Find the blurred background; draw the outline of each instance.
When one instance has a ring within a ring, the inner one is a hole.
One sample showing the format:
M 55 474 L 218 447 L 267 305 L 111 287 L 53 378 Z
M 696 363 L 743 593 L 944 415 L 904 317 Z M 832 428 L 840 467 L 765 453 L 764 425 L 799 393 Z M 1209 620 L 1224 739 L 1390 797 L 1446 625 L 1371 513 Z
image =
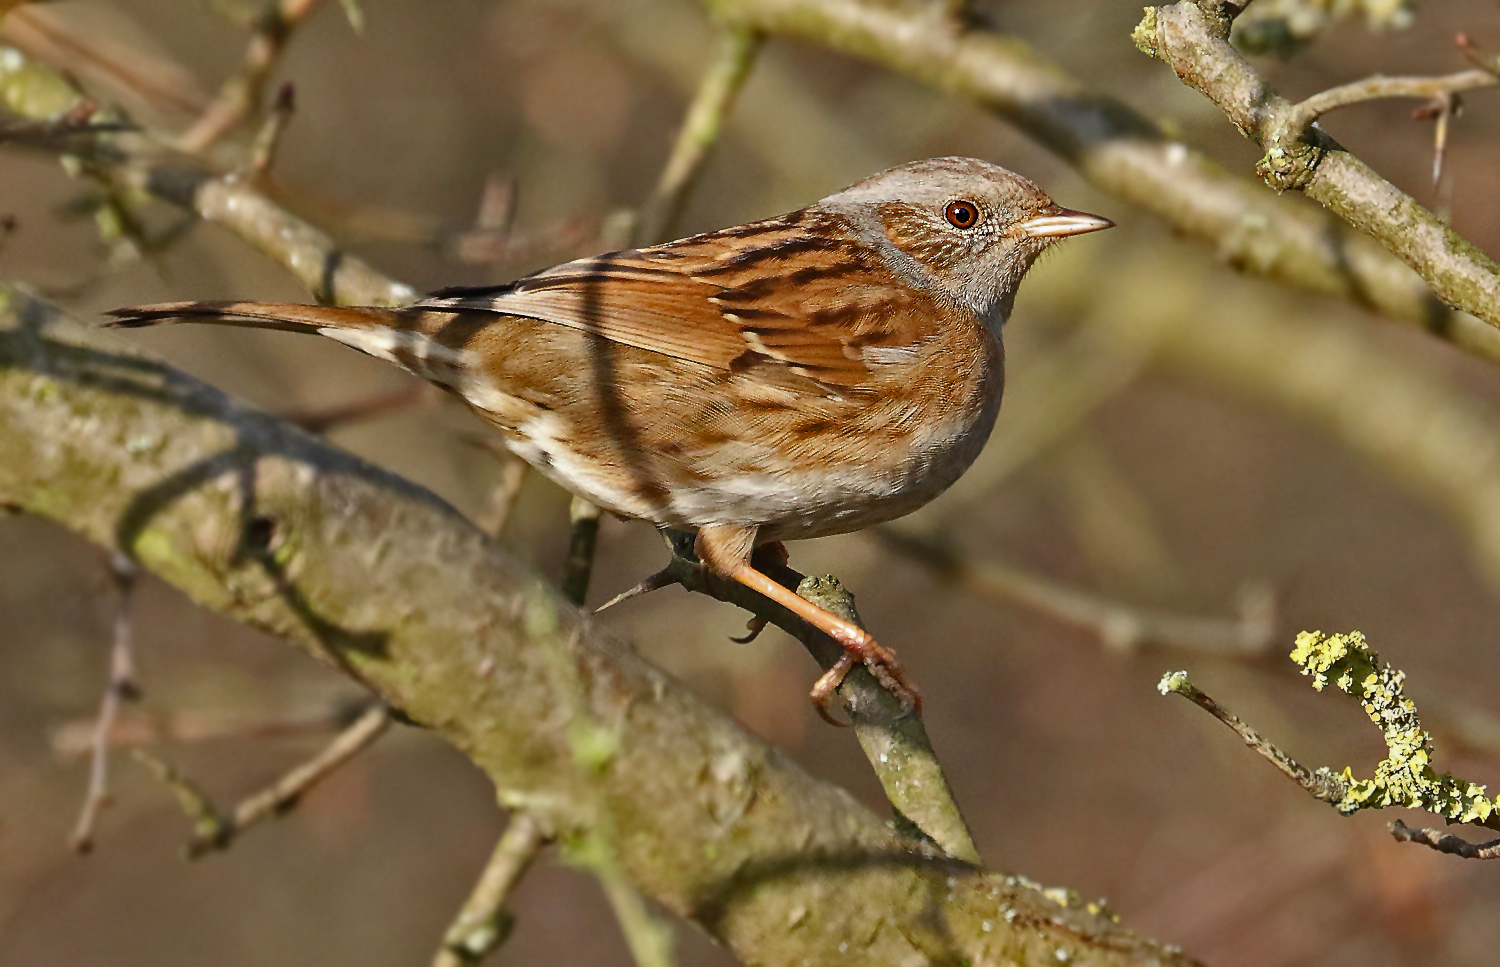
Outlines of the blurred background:
M 971 154 L 1026 173 L 1063 204 L 1113 217 L 1119 229 L 1066 245 L 1029 275 L 1007 330 L 1010 382 L 996 435 L 969 477 L 903 527 L 943 537 L 975 565 L 999 565 L 1129 607 L 1218 620 L 1203 648 L 1136 646 L 995 594 L 954 586 L 869 533 L 792 545 L 794 567 L 837 574 L 858 594 L 864 617 L 924 688 L 928 726 L 988 865 L 1107 900 L 1127 924 L 1216 965 L 1492 965 L 1500 940 L 1495 869 L 1390 841 L 1382 814 L 1343 819 L 1287 782 L 1204 714 L 1155 690 L 1162 672 L 1179 667 L 1301 761 L 1368 773 L 1385 749 L 1352 701 L 1313 693 L 1285 656 L 1299 629 L 1360 630 L 1400 669 L 1438 738 L 1439 768 L 1481 781 L 1500 774 L 1500 668 L 1492 658 L 1500 609 L 1500 371 L 1433 338 L 1333 302 L 1236 275 L 1202 245 L 1091 189 L 1067 166 L 992 115 L 874 66 L 772 38 L 679 225 L 681 235 L 791 210 L 890 165 L 932 155 Z M 181 862 L 187 822 L 168 791 L 121 752 L 94 854 L 80 860 L 66 846 L 87 781 L 76 738 L 105 685 L 114 600 L 102 551 L 43 521 L 11 516 L 0 530 L 0 964 L 65 965 L 425 964 L 504 825 L 487 780 L 442 742 L 401 726 L 275 823 L 249 832 L 229 853 Z M 296 108 L 273 169 L 280 197 L 386 272 L 421 289 L 506 278 L 591 251 L 601 219 L 648 198 L 714 41 L 703 7 L 688 0 L 363 0 L 362 34 L 326 3 L 297 30 L 274 77 L 296 82 Z M 146 714 L 230 734 L 155 748 L 224 805 L 258 788 L 326 741 L 326 730 L 263 736 L 267 724 L 318 717 L 358 696 L 352 684 L 269 639 L 203 611 L 148 576 L 133 611 Z M 0 277 L 27 282 L 85 320 L 117 305 L 192 298 L 306 299 L 290 275 L 220 228 L 199 224 L 155 252 L 105 242 L 77 201 L 89 191 L 44 152 L 0 151 L 0 213 L 16 220 L 0 247 Z M 881 812 L 884 800 L 851 734 L 821 724 L 806 701 L 816 666 L 777 630 L 737 646 L 745 614 L 674 588 L 625 604 L 600 619 L 749 728 Z M 1210 105 L 1130 44 L 1139 2 L 999 0 L 975 5 L 979 15 L 1248 177 L 1258 153 Z M 1452 132 L 1441 184 L 1432 186 L 1432 123 L 1409 120 L 1411 103 L 1382 102 L 1342 111 L 1322 122 L 1332 134 L 1490 253 L 1500 253 L 1500 102 L 1478 91 Z M 175 365 L 270 410 L 302 413 L 359 401 L 409 385 L 401 372 L 327 342 L 280 334 L 181 327 L 131 337 Z M 252 4 L 222 0 L 104 0 L 45 4 L 50 21 L 119 59 L 149 56 L 153 78 L 188 104 L 201 103 L 242 60 Z M 1277 88 L 1293 98 L 1372 73 L 1459 71 L 1455 31 L 1500 49 L 1500 7 L 1492 0 L 1423 4 L 1409 29 L 1379 32 L 1351 19 L 1287 59 L 1258 61 Z M 435 392 L 406 407 L 331 429 L 335 443 L 428 486 L 481 523 L 491 518 L 505 463 L 472 441 L 482 424 Z M 549 855 L 518 888 L 516 930 L 495 963 L 631 963 L 595 879 Z M 505 544 L 545 574 L 557 574 L 568 536 L 567 496 L 532 474 L 506 524 Z M 600 603 L 664 563 L 665 549 L 648 526 L 605 519 L 590 604 Z M 474 222 L 487 179 L 516 186 L 515 242 L 488 265 L 457 258 L 454 240 Z M 76 76 L 154 125 L 181 130 L 194 115 L 119 88 L 78 60 Z M 1225 654 L 1242 603 L 1274 600 L 1274 629 L 1258 653 Z M 691 926 L 677 924 L 680 964 L 732 962 Z M 182 216 L 159 205 L 141 212 L 151 232 L 169 231 Z

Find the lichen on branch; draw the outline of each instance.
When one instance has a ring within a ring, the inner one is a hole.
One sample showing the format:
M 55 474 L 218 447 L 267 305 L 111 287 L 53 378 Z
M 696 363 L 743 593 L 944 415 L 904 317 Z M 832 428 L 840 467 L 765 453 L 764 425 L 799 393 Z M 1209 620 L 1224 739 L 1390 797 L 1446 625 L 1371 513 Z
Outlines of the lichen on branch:
M 1483 785 L 1436 772 L 1431 763 L 1433 751 L 1431 736 L 1422 726 L 1415 704 L 1404 693 L 1405 674 L 1382 661 L 1359 631 L 1331 635 L 1305 631 L 1299 634 L 1290 657 L 1313 681 L 1314 690 L 1321 691 L 1330 684 L 1356 699 L 1374 724 L 1381 729 L 1389 753 L 1369 779 L 1357 779 L 1347 766 L 1340 777 L 1347 788 L 1343 799 L 1332 804 L 1345 815 L 1371 808 L 1401 807 L 1421 809 L 1452 822 L 1491 826 L 1500 804 L 1489 798 Z
M 1404 693 L 1405 674 L 1380 660 L 1361 633 L 1331 634 L 1306 630 L 1299 634 L 1290 657 L 1313 682 L 1314 689 L 1321 691 L 1330 684 L 1358 700 L 1369 718 L 1381 729 L 1388 753 L 1369 778 L 1356 778 L 1350 766 L 1338 773 L 1327 767 L 1309 769 L 1291 758 L 1191 682 L 1185 670 L 1167 673 L 1157 685 L 1162 694 L 1176 694 L 1188 699 L 1237 733 L 1253 749 L 1308 792 L 1348 816 L 1364 810 L 1396 807 L 1422 810 L 1453 823 L 1500 830 L 1500 803 L 1488 797 L 1486 786 L 1437 771 L 1432 765 L 1434 752 L 1431 737 L 1421 723 L 1416 706 Z M 1398 822 L 1391 827 L 1399 840 L 1422 842 L 1440 851 L 1486 859 L 1493 850 L 1421 831 L 1413 834 Z

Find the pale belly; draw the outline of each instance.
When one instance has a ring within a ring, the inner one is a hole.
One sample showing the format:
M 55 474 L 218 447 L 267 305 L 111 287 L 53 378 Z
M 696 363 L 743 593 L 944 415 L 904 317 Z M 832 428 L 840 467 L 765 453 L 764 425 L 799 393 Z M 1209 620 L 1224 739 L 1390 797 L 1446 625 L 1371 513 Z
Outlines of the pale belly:
M 992 431 L 1000 404 L 1004 359 L 996 339 L 966 375 L 920 399 L 886 397 L 886 418 L 864 411 L 849 411 L 843 419 L 878 424 L 859 439 L 821 436 L 794 460 L 783 449 L 755 439 L 768 435 L 750 429 L 718 438 L 709 450 L 673 448 L 670 435 L 638 448 L 615 445 L 612 453 L 580 454 L 575 448 L 578 438 L 562 413 L 533 412 L 509 435 L 512 450 L 565 488 L 618 515 L 646 520 L 661 526 L 690 530 L 717 524 L 757 529 L 757 544 L 851 532 L 908 515 L 940 495 L 973 464 Z M 948 418 L 935 423 L 929 414 L 945 410 Z M 912 411 L 929 415 L 912 419 Z
M 752 444 L 729 441 L 716 463 L 720 466 L 752 466 L 754 471 L 720 472 L 691 483 L 671 473 L 653 474 L 656 493 L 648 500 L 639 486 L 625 486 L 621 474 L 601 475 L 595 463 L 577 459 L 565 446 L 549 446 L 549 434 L 533 423 L 524 444 L 512 444 L 519 454 L 568 489 L 621 516 L 645 519 L 659 525 L 690 530 L 709 525 L 732 525 L 758 528 L 757 543 L 800 539 L 850 532 L 905 516 L 928 503 L 950 487 L 977 458 L 993 427 L 1000 403 L 997 391 L 979 406 L 941 425 L 926 427 L 882 449 L 879 460 L 822 460 L 815 468 L 790 463 L 774 452 L 754 449 Z

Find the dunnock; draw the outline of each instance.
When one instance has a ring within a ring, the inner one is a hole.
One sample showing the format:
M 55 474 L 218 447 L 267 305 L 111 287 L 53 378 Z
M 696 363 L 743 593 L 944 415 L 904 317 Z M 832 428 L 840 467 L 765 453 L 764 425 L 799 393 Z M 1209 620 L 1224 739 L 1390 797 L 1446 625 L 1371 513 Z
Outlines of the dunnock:
M 911 709 L 919 698 L 894 656 L 863 630 L 795 595 L 751 566 L 758 545 L 852 531 L 907 514 L 944 492 L 975 459 L 995 423 L 1003 382 L 1002 328 L 1026 269 L 1056 239 L 1111 227 L 1107 219 L 1059 207 L 1031 181 L 978 159 L 940 158 L 894 167 L 790 214 L 660 245 L 577 260 L 501 285 L 441 290 L 414 306 L 397 309 L 233 302 L 181 302 L 117 310 L 120 326 L 143 326 L 174 319 L 315 332 L 392 362 L 449 390 L 502 430 L 509 448 L 562 486 L 617 514 L 696 533 L 696 553 L 713 572 L 757 590 L 839 641 L 847 655 L 812 690 L 820 712 L 854 661 L 861 661 Z

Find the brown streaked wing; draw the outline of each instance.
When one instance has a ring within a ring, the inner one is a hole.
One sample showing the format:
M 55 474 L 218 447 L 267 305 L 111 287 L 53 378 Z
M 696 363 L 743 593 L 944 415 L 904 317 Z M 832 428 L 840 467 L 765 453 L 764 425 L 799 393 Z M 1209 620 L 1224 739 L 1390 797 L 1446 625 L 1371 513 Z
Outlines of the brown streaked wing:
M 446 290 L 419 305 L 437 309 L 479 309 L 530 317 L 595 333 L 611 341 L 723 369 L 765 371 L 756 361 L 779 363 L 822 384 L 853 387 L 872 375 L 861 354 L 863 347 L 916 345 L 930 334 L 930 322 L 937 314 L 929 296 L 901 282 L 870 252 L 837 226 L 807 225 L 814 215 L 804 212 L 647 249 L 626 251 L 568 263 L 502 287 Z

